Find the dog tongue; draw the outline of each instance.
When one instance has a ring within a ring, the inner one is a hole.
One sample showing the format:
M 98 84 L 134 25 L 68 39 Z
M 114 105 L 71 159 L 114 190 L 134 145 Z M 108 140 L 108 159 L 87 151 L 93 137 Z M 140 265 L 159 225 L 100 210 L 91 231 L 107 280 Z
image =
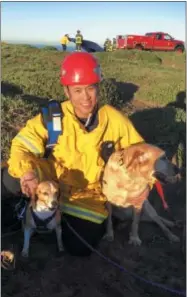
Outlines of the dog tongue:
M 161 184 L 158 180 L 155 184 L 157 191 L 162 201 L 164 209 L 168 209 L 168 205 L 165 199 L 163 189 Z

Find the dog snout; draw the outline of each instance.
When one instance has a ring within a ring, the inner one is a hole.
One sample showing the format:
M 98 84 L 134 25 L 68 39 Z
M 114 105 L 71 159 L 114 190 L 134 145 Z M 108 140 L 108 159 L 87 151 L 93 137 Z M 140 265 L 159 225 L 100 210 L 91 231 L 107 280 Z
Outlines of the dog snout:
M 56 208 L 58 205 L 57 201 L 52 201 L 51 203 L 51 207 L 54 208 Z
M 166 176 L 174 176 L 178 174 L 179 172 L 179 168 L 175 165 L 170 162 L 167 158 L 163 158 L 163 157 L 156 160 L 155 165 L 155 172 L 159 173 Z
M 174 164 L 173 164 L 165 157 L 160 157 L 155 163 L 155 172 L 153 175 L 159 180 L 164 183 L 175 183 L 178 179 L 177 180 L 177 176 L 180 172 L 180 169 Z

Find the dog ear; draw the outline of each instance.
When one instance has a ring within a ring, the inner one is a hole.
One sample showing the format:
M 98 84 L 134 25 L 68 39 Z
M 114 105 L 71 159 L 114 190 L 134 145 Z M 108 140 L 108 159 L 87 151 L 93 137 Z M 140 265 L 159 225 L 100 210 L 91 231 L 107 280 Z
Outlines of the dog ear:
M 58 190 L 59 188 L 59 184 L 58 183 L 54 181 L 50 181 L 50 185 L 51 185 L 53 189 Z
M 132 158 L 128 160 L 130 161 L 126 164 L 126 168 L 130 170 L 134 167 L 138 166 L 136 165 L 141 165 L 147 162 L 148 161 L 150 156 L 149 157 L 149 152 L 138 150 L 136 150 L 131 157 Z

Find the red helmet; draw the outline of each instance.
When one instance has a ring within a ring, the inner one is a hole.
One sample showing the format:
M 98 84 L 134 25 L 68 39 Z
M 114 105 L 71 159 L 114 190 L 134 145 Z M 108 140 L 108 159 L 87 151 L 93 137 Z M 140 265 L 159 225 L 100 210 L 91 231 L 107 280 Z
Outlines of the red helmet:
M 61 68 L 61 75 L 60 80 L 62 85 L 66 86 L 75 85 L 86 85 L 93 84 L 97 83 L 101 81 L 101 70 L 97 60 L 92 54 L 85 52 L 74 52 L 65 57 L 65 58 L 62 63 Z

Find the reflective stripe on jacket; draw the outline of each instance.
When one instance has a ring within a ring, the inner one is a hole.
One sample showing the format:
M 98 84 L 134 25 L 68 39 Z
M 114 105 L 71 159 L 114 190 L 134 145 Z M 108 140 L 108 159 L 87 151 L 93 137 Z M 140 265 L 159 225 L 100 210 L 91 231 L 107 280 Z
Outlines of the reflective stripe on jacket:
M 83 38 L 81 34 L 76 34 L 75 41 L 76 44 L 82 44 Z

